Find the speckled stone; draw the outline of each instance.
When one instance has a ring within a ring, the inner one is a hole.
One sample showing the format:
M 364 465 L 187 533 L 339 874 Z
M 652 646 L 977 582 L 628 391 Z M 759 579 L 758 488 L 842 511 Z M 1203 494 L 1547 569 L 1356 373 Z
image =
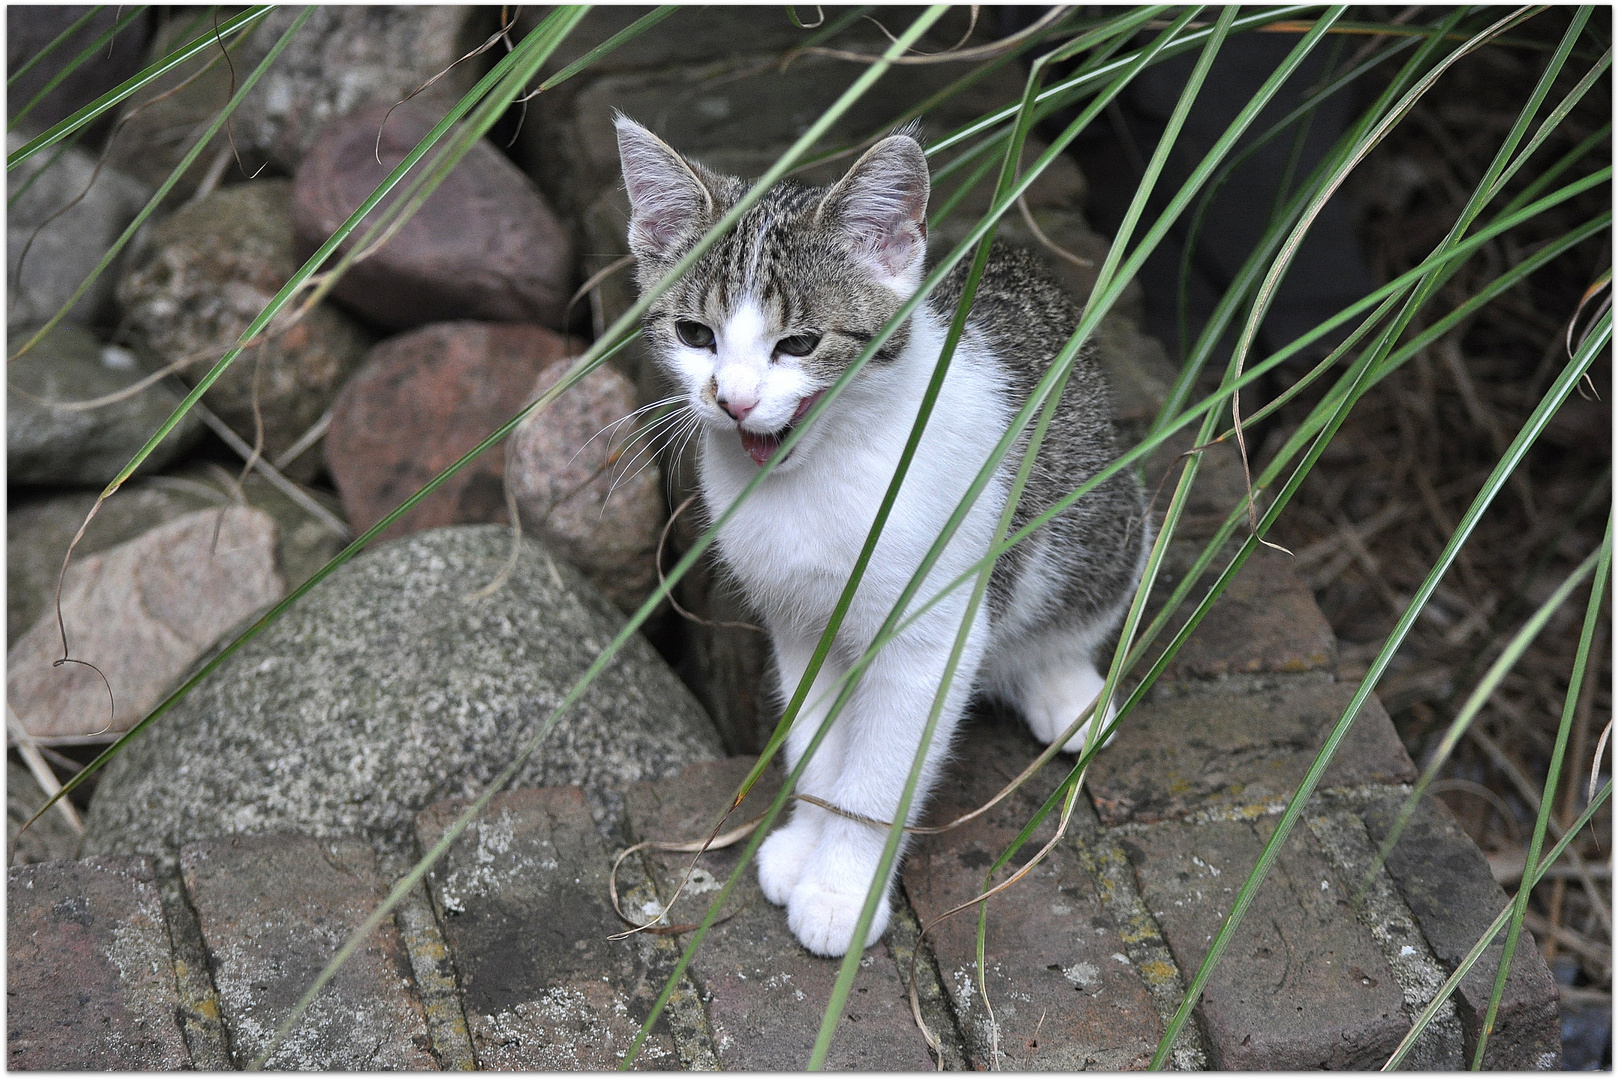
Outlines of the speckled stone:
M 166 927 L 152 871 L 145 858 L 50 862 L 9 869 L 7 889 L 7 1067 L 16 1070 L 171 1070 L 192 1067 L 175 1015 L 177 1001 Z
M 245 181 L 189 203 L 156 226 L 132 258 L 116 293 L 133 338 L 149 365 L 188 363 L 179 376 L 194 386 L 229 349 L 300 267 L 293 241 L 290 180 Z M 250 444 L 262 420 L 264 456 L 273 460 L 292 446 L 322 415 L 362 360 L 371 340 L 356 322 L 329 303 L 321 302 L 295 321 L 289 308 L 254 345 L 243 350 L 203 397 L 203 402 Z M 294 478 L 306 478 L 319 463 L 317 455 L 305 453 L 288 467 Z
M 267 1049 L 278 1027 L 345 940 L 386 897 L 387 884 L 377 870 L 375 853 L 352 837 L 323 842 L 303 837 L 273 836 L 231 839 L 185 847 L 181 860 L 186 887 L 197 916 L 237 1067 L 246 1068 Z M 385 919 L 315 1000 L 266 1063 L 269 1068 L 308 1070 L 427 1070 L 435 1068 L 422 1007 L 411 992 L 408 957 L 395 922 Z
M 492 8 L 466 5 L 336 5 L 318 6 L 233 117 L 234 137 L 245 154 L 272 160 L 289 172 L 294 170 L 324 125 L 372 102 L 394 103 L 409 97 L 444 109 L 472 88 L 498 56 L 498 51 L 468 56 L 497 27 Z M 238 71 L 257 65 L 300 16 L 301 8 L 273 8 L 236 52 Z
M 494 526 L 457 526 L 417 534 L 368 552 L 338 570 L 239 652 L 113 761 L 101 782 L 87 826 L 86 853 L 144 851 L 167 855 L 185 843 L 233 833 L 366 834 L 384 842 L 408 843 L 414 813 L 441 798 L 476 795 L 508 763 L 622 626 L 622 616 L 581 575 L 527 539 L 508 579 L 492 596 L 472 598 L 499 574 L 510 554 L 510 530 Z M 616 822 L 624 788 L 718 754 L 718 739 L 702 710 L 644 639 L 635 636 L 562 719 L 515 779 L 526 786 L 581 784 L 603 829 Z
M 80 403 L 107 398 L 126 391 L 143 377 L 135 357 L 125 349 L 103 344 L 87 332 L 62 324 L 7 367 L 7 476 L 9 483 L 73 486 L 102 485 L 113 479 L 169 417 L 181 398 L 161 383 L 92 409 L 78 407 Z M 138 474 L 147 475 L 163 467 L 190 447 L 201 431 L 201 420 L 189 413 L 141 465 Z M 19 347 L 29 334 L 25 329 L 13 337 L 12 348 Z
M 605 1071 L 619 1067 L 673 965 L 651 937 L 610 940 L 624 926 L 610 907 L 607 881 L 613 859 L 592 824 L 589 805 L 578 787 L 503 792 L 453 845 L 427 881 L 441 915 L 445 942 L 455 959 L 472 1046 L 479 1068 L 490 1070 Z M 663 1015 L 633 1062 L 637 1069 L 668 1069 L 678 1060 L 668 1014 Z M 451 800 L 431 806 L 416 819 L 421 848 L 431 848 L 466 809 L 463 801 Z
M 514 430 L 507 447 L 506 476 L 524 524 L 587 575 L 624 611 L 633 612 L 657 586 L 656 550 L 666 514 L 656 445 L 679 432 L 662 427 L 638 440 L 635 423 L 621 423 L 636 410 L 635 387 L 618 371 L 604 365 L 591 372 L 544 411 L 533 414 Z M 530 400 L 538 398 L 564 377 L 571 362 L 559 360 L 543 370 L 532 389 Z

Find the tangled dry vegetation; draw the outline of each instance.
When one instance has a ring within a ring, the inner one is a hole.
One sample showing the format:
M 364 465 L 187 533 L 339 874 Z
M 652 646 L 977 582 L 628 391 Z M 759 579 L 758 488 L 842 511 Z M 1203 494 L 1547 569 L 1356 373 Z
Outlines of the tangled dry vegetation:
M 1340 640 L 1341 673 L 1351 677 L 1374 657 L 1492 467 L 1567 358 L 1566 337 L 1583 297 L 1611 258 L 1603 235 L 1531 276 L 1367 393 L 1279 523 L 1276 538 L 1294 550 Z M 1567 402 L 1466 545 L 1378 690 L 1414 759 L 1424 764 L 1468 693 L 1533 611 L 1602 539 L 1611 488 L 1612 353 L 1597 361 L 1583 397 Z M 1360 169 L 1350 192 L 1359 204 L 1362 248 L 1378 282 L 1390 280 L 1427 257 L 1455 221 L 1544 63 L 1542 51 L 1495 46 L 1461 61 Z M 1506 679 L 1448 764 L 1436 789 L 1491 859 L 1498 879 L 1510 890 L 1520 875 L 1579 640 L 1584 592 L 1564 604 Z M 1574 846 L 1592 868 L 1597 897 L 1566 869 L 1536 887 L 1528 922 L 1565 987 L 1565 998 L 1609 1000 L 1611 817 L 1603 812 Z M 1578 706 L 1555 822 L 1567 826 L 1581 811 L 1599 739 L 1612 714 L 1610 641 L 1605 614 Z M 1601 187 L 1503 236 L 1450 281 L 1434 311 L 1448 311 L 1571 224 L 1601 211 L 1611 195 Z M 1611 118 L 1611 85 L 1593 92 L 1538 156 L 1543 167 L 1561 159 Z M 1305 398 L 1285 410 L 1269 436 L 1277 446 L 1315 402 Z M 1599 164 L 1612 150 L 1601 138 L 1587 153 Z M 1598 294 L 1584 308 L 1582 324 L 1604 299 Z M 1571 72 L 1553 92 L 1562 94 L 1578 75 Z

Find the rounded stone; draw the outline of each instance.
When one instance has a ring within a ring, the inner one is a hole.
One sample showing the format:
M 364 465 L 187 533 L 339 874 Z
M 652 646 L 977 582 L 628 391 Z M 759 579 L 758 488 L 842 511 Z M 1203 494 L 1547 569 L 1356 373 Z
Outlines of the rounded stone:
M 380 249 L 345 272 L 332 295 L 368 318 L 390 329 L 407 329 L 442 320 L 468 318 L 562 326 L 572 271 L 572 245 L 567 231 L 529 179 L 487 140 L 478 140 L 415 214 Z M 437 123 L 443 112 L 410 102 L 391 110 L 380 104 L 329 124 L 303 160 L 294 187 L 294 226 L 301 255 L 311 255 L 362 203 Z M 358 241 L 405 190 L 405 182 L 367 217 L 341 250 Z
M 143 376 L 134 356 L 126 350 L 103 344 L 87 332 L 60 324 L 8 367 L 7 422 L 7 478 L 13 484 L 103 485 L 112 480 L 171 415 L 181 398 L 160 383 L 130 392 Z M 189 413 L 140 465 L 138 476 L 155 472 L 189 448 L 200 432 L 200 421 Z
M 194 386 L 236 342 L 302 264 L 294 254 L 290 208 L 291 181 L 265 179 L 223 188 L 186 205 L 151 231 L 118 287 L 118 298 L 134 338 L 152 364 L 187 363 L 179 375 Z M 264 456 L 273 461 L 309 430 L 332 403 L 348 375 L 358 367 L 371 340 L 351 318 L 324 301 L 295 319 L 296 301 L 288 306 L 256 343 L 243 350 L 203 397 L 204 403 L 249 444 L 262 422 Z M 298 459 L 295 479 L 310 474 L 319 457 L 306 453 Z
M 36 153 L 8 173 L 7 231 L 7 324 L 13 352 L 26 338 L 19 331 L 48 322 L 76 293 L 152 194 L 146 185 L 108 164 L 98 170 L 96 157 L 77 146 L 57 147 Z M 89 287 L 68 312 L 65 321 L 80 326 L 104 325 L 116 321 L 112 301 L 119 270 L 128 258 L 122 254 Z M 18 151 L 28 139 L 21 131 L 7 134 L 7 153 Z
M 657 451 L 684 432 L 678 417 L 658 418 L 641 430 L 630 418 L 637 408 L 634 384 L 605 364 L 592 371 L 545 409 L 526 418 L 513 432 L 507 447 L 506 478 L 524 524 L 600 586 L 623 611 L 634 611 L 657 586 L 656 549 L 666 516 Z M 529 396 L 537 399 L 565 376 L 570 364 L 559 361 L 543 371 Z
M 377 346 L 337 400 L 325 441 L 326 460 L 350 522 L 358 532 L 368 529 L 513 416 L 529 401 L 536 375 L 576 350 L 576 344 L 539 325 L 456 322 L 435 324 L 388 339 Z M 450 524 L 505 522 L 504 457 L 498 445 L 471 462 L 386 530 L 383 539 Z
M 388 845 L 409 845 L 414 813 L 443 798 L 476 796 L 541 729 L 547 718 L 624 624 L 602 593 L 533 540 L 524 539 L 508 576 L 487 593 L 511 555 L 511 531 L 495 526 L 459 526 L 413 535 L 369 551 L 339 569 L 221 666 L 108 765 L 87 820 L 84 853 L 144 852 L 169 858 L 184 843 L 229 834 L 295 832 L 317 836 L 359 834 Z M 618 822 L 625 788 L 639 780 L 660 778 L 721 753 L 716 733 L 695 700 L 645 640 L 636 634 L 552 729 L 513 779 L 516 786 L 582 785 L 604 830 Z

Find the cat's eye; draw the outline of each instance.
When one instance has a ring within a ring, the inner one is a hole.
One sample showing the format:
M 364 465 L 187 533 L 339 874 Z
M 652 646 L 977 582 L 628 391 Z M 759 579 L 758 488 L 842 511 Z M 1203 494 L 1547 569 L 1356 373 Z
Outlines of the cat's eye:
M 809 355 L 819 343 L 820 339 L 818 335 L 804 334 L 790 336 L 779 340 L 776 345 L 776 351 L 790 356 L 801 357 Z
M 715 337 L 711 328 L 701 323 L 687 320 L 680 320 L 675 323 L 676 334 L 685 345 L 695 348 L 709 348 L 713 346 Z

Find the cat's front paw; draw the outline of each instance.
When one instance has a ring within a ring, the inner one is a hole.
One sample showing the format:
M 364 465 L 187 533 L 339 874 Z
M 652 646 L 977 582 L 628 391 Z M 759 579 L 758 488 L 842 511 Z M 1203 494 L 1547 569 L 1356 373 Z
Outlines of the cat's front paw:
M 1032 733 L 1047 746 L 1054 742 L 1099 695 L 1104 685 L 1104 680 L 1091 665 L 1061 669 L 1031 679 L 1022 696 L 1021 704 Z M 1080 726 L 1061 748 L 1066 752 L 1078 754 L 1084 750 L 1094 717 Z M 1111 722 L 1115 714 L 1114 702 L 1110 701 L 1102 722 L 1104 727 Z
M 758 879 L 762 891 L 770 903 L 785 907 L 799 883 L 805 866 L 815 849 L 821 834 L 820 822 L 803 813 L 802 806 L 789 823 L 773 832 L 760 847 L 756 857 Z
M 788 903 L 788 926 L 809 952 L 828 957 L 841 957 L 847 952 L 865 899 L 865 892 L 853 893 L 829 891 L 813 881 L 803 881 L 794 891 Z M 875 944 L 886 930 L 890 921 L 892 910 L 888 897 L 884 894 L 876 910 L 862 949 Z

